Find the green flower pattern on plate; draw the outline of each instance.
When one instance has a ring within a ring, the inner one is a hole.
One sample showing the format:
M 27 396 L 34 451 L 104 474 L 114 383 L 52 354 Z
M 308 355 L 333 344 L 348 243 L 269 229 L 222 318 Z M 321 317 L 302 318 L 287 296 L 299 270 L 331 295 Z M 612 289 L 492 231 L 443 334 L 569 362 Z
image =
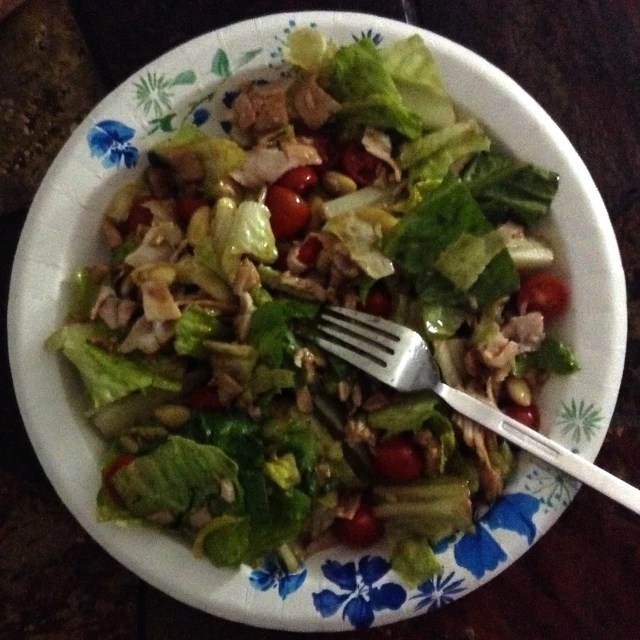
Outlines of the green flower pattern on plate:
M 527 474 L 527 482 L 524 488 L 533 495 L 540 499 L 543 513 L 547 513 L 554 509 L 567 507 L 577 492 L 579 484 L 576 480 L 557 469 L 546 465 L 534 464 L 531 472 Z
M 568 403 L 563 402 L 559 417 L 557 424 L 561 429 L 562 434 L 566 437 L 570 435 L 572 443 L 576 445 L 580 444 L 584 437 L 588 443 L 602 426 L 603 416 L 600 409 L 593 404 L 586 404 L 583 399 L 578 403 L 574 398 Z

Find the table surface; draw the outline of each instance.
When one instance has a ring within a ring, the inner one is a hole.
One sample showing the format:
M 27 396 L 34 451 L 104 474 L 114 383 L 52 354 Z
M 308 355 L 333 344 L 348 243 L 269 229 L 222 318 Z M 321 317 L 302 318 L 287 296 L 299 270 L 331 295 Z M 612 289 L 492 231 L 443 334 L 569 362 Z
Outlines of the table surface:
M 69 58 L 49 57 L 50 69 L 29 86 L 31 93 L 50 82 L 51 73 L 60 73 L 56 90 L 94 101 L 145 63 L 174 46 L 204 32 L 251 16 L 313 8 L 364 11 L 411 22 L 466 45 L 508 73 L 536 98 L 563 129 L 584 160 L 605 200 L 618 240 L 627 281 L 629 329 L 626 366 L 616 412 L 597 463 L 632 484 L 640 486 L 640 182 L 640 4 L 629 0 L 340 0 L 269 0 L 242 2 L 235 0 L 111 0 L 102 3 L 89 0 L 30 0 L 0 27 L 0 36 L 37 18 L 37 11 L 69 17 L 54 35 L 88 53 L 85 85 L 69 69 Z M 47 481 L 30 446 L 13 396 L 4 338 L 2 345 L 0 404 L 4 413 L 0 440 L 0 639 L 161 638 L 285 638 L 291 634 L 257 629 L 211 617 L 175 601 L 149 587 L 103 552 L 84 532 L 60 502 Z M 633 514 L 584 487 L 555 527 L 520 560 L 488 584 L 440 611 L 388 627 L 344 634 L 348 638 L 429 638 L 447 640 L 616 638 L 624 640 L 640 637 L 640 521 Z M 26 211 L 19 209 L 1 217 L 0 299 L 7 300 L 10 267 Z M 15 90 L 26 80 L 11 69 L 0 69 L 0 87 Z M 42 104 L 43 116 L 52 117 L 51 99 Z M 74 100 L 80 118 L 85 103 Z

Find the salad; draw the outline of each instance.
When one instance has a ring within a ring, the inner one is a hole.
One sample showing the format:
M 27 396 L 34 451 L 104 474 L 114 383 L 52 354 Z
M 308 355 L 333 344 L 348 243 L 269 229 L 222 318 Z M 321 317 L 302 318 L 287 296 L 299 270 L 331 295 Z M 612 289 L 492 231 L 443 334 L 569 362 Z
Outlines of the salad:
M 494 149 L 480 122 L 460 116 L 446 91 L 429 50 L 418 35 L 379 48 L 367 37 L 337 48 L 314 29 L 296 29 L 290 34 L 285 53 L 296 73 L 275 82 L 246 82 L 233 101 L 234 124 L 229 136 L 211 136 L 189 124 L 150 150 L 144 176 L 120 188 L 103 214 L 101 230 L 110 251 L 110 260 L 76 270 L 67 322 L 47 339 L 46 348 L 61 352 L 74 365 L 86 389 L 88 418 L 107 441 L 97 502 L 98 520 L 146 523 L 180 535 L 217 567 L 234 567 L 272 556 L 289 572 L 315 552 L 340 544 L 363 548 L 383 540 L 394 568 L 408 583 L 418 583 L 441 569 L 430 545 L 453 533 L 473 529 L 474 513 L 500 496 L 514 464 L 514 450 L 497 436 L 450 409 L 432 393 L 400 394 L 316 346 L 314 319 L 324 303 L 357 308 L 413 328 L 428 341 L 446 383 L 480 397 L 536 430 L 541 426 L 536 399 L 547 377 L 579 369 L 570 347 L 547 332 L 569 304 L 568 284 L 553 272 L 554 251 L 536 230 L 548 219 L 559 176 Z

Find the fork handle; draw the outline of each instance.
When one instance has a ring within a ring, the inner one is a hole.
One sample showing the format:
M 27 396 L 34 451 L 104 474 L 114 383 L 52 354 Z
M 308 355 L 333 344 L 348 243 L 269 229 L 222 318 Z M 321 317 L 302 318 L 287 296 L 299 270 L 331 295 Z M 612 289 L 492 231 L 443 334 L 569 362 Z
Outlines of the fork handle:
M 542 460 L 602 493 L 640 515 L 640 490 L 612 475 L 543 435 L 504 414 L 497 409 L 461 391 L 455 389 L 443 383 L 438 383 L 433 389 L 449 406 Z

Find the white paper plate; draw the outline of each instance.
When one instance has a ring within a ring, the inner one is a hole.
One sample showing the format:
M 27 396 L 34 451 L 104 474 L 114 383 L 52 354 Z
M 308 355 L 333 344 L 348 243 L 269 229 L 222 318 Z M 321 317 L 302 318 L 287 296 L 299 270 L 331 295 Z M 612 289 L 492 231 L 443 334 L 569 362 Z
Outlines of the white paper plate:
M 380 45 L 419 31 L 433 51 L 455 102 L 484 123 L 493 136 L 516 155 L 560 173 L 561 183 L 553 208 L 553 231 L 562 260 L 560 266 L 571 286 L 572 308 L 556 331 L 574 347 L 582 367 L 580 373 L 550 381 L 541 400 L 543 420 L 553 438 L 592 461 L 599 450 L 612 415 L 622 373 L 626 338 L 626 305 L 624 279 L 618 249 L 605 207 L 590 175 L 569 141 L 540 106 L 511 79 L 477 55 L 435 34 L 386 19 L 361 14 L 316 12 L 277 15 L 240 23 L 190 41 L 144 67 L 101 102 L 75 131 L 45 176 L 27 219 L 15 259 L 9 301 L 9 335 L 11 368 L 20 409 L 35 450 L 56 491 L 84 528 L 114 557 L 152 585 L 193 606 L 227 618 L 259 626 L 298 630 L 339 630 L 388 623 L 422 613 L 459 598 L 494 577 L 526 551 L 556 520 L 579 489 L 574 481 L 524 456 L 507 492 L 479 522 L 475 531 L 438 546 L 438 556 L 444 567 L 443 574 L 413 589 L 402 585 L 377 547 L 362 555 L 336 549 L 316 556 L 295 576 L 285 577 L 273 567 L 227 571 L 193 558 L 188 547 L 172 537 L 148 529 L 96 523 L 94 514 L 95 496 L 100 483 L 97 463 L 104 445 L 82 417 L 79 388 L 66 363 L 43 349 L 43 341 L 64 319 L 66 302 L 65 281 L 74 268 L 93 261 L 103 252 L 98 230 L 101 215 L 116 186 L 140 174 L 145 164 L 145 151 L 185 121 L 192 121 L 213 133 L 228 125 L 231 93 L 241 78 L 276 78 L 281 72 L 281 44 L 293 26 L 315 26 L 340 45 L 367 36 Z

